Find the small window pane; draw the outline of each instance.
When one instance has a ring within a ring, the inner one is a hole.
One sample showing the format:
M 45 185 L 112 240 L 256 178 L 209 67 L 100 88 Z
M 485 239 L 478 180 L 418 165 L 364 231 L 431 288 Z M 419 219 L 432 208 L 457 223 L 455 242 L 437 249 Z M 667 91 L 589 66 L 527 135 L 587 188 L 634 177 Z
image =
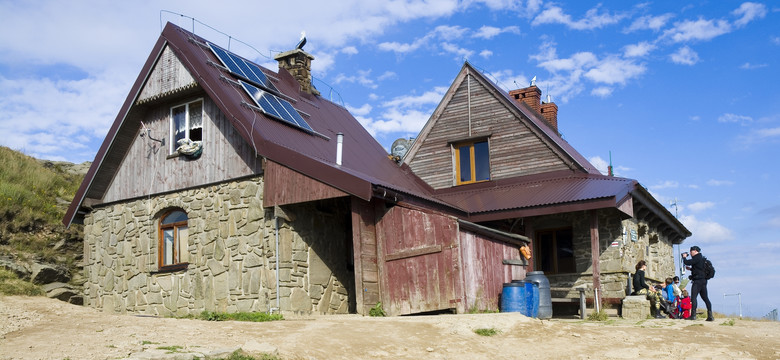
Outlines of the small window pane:
M 190 104 L 189 103 L 190 123 L 190 128 L 193 129 L 202 127 L 202 113 L 203 101 L 197 101 Z
M 173 132 L 174 138 L 173 144 L 175 144 L 180 140 L 186 138 L 186 106 L 182 106 L 173 108 L 172 112 Z
M 489 180 L 490 178 L 489 155 L 488 144 L 489 143 L 485 142 L 474 143 L 474 161 L 475 167 L 476 181 Z
M 163 265 L 169 265 L 174 264 L 174 235 L 172 229 L 167 229 L 163 231 Z
M 470 146 L 461 146 L 458 148 L 460 161 L 459 162 L 460 178 L 460 182 L 467 182 L 472 180 L 471 173 L 471 159 Z
M 163 225 L 168 224 L 170 224 L 183 221 L 187 221 L 187 214 L 182 211 L 174 211 L 166 216 L 163 220 L 162 223 Z
M 177 240 L 179 249 L 178 254 L 179 252 L 179 263 L 185 263 L 189 262 L 188 243 L 188 228 L 185 226 L 178 228 Z

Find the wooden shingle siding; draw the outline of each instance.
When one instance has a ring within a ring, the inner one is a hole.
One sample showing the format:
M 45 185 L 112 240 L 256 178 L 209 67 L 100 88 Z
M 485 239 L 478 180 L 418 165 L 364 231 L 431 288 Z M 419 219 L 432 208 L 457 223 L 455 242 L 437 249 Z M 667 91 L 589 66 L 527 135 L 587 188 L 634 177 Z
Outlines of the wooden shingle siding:
M 306 202 L 348 196 L 345 192 L 334 188 L 326 184 L 297 172 L 275 162 L 267 160 L 265 169 L 263 206 L 268 207 Z
M 471 98 L 468 97 L 469 81 L 465 79 L 457 87 L 450 101 L 441 112 L 440 116 L 423 141 L 419 149 L 409 163 L 413 171 L 435 189 L 453 187 L 454 181 L 453 154 L 448 144 L 456 140 L 489 135 L 491 179 L 495 180 L 559 170 L 571 169 L 528 125 L 529 119 L 520 118 L 500 101 L 479 82 L 472 78 L 470 82 Z M 469 133 L 469 100 L 471 111 L 471 133 Z
M 163 51 L 148 78 L 137 100 L 140 103 L 161 96 L 194 86 L 197 83 L 190 73 L 181 63 L 167 45 Z
M 105 195 L 103 202 L 109 202 L 214 183 L 229 179 L 261 173 L 260 160 L 256 158 L 252 146 L 245 141 L 209 98 L 197 96 L 157 105 L 147 111 L 141 119 L 150 130 L 153 138 L 166 140 L 164 146 L 146 136 L 142 137 L 136 135 Z M 189 159 L 183 156 L 168 158 L 170 107 L 199 98 L 204 99 L 203 124 L 203 153 L 198 159 Z

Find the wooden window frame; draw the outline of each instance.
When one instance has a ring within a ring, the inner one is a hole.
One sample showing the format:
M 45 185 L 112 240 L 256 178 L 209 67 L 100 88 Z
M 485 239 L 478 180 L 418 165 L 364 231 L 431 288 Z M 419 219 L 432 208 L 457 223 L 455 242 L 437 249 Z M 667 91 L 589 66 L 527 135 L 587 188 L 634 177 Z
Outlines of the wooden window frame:
M 535 246 L 534 253 L 537 254 L 535 264 L 536 270 L 543 271 L 546 275 L 565 274 L 569 274 L 576 273 L 576 258 L 574 254 L 574 236 L 573 227 L 560 227 L 562 228 L 557 228 L 541 230 L 536 231 L 535 238 Z M 571 258 L 572 264 L 570 264 L 572 268 L 571 271 L 561 271 L 561 267 L 559 255 L 558 234 L 563 231 L 569 231 L 571 238 L 572 256 Z M 545 270 L 543 267 L 544 255 L 542 249 L 541 239 L 544 234 L 552 234 L 552 242 L 551 246 L 552 250 L 552 270 Z
M 188 223 L 189 217 L 185 210 L 179 209 L 172 209 L 160 217 L 158 224 L 158 272 L 168 272 L 181 270 L 187 268 L 189 262 L 181 262 L 181 246 L 179 236 L 180 230 L 185 228 L 188 229 Z M 173 230 L 172 256 L 173 258 L 170 264 L 165 264 L 165 243 L 164 232 L 167 230 Z M 167 224 L 163 224 L 164 220 L 175 212 L 181 212 L 188 216 L 186 220 L 171 223 Z
M 205 103 L 203 98 L 199 98 L 194 100 L 178 104 L 170 107 L 169 112 L 169 117 L 170 121 L 169 128 L 169 154 L 173 155 L 177 154 L 176 134 L 175 127 L 174 110 L 183 107 L 185 108 L 185 132 L 184 139 L 192 139 L 191 131 L 193 130 L 193 125 L 191 124 L 190 109 L 190 105 L 200 102 L 201 111 L 201 122 L 200 126 L 201 132 L 201 139 L 192 141 L 202 141 L 203 135 L 203 130 L 205 114 Z
M 475 140 L 457 143 L 452 143 L 455 159 L 455 171 L 456 185 L 463 185 L 487 181 L 491 180 L 490 169 L 490 140 L 485 138 L 475 139 Z M 475 145 L 480 143 L 485 143 L 487 147 L 487 152 L 488 152 L 486 161 L 488 162 L 488 179 L 476 180 L 477 175 L 476 173 L 477 163 L 475 153 Z M 470 181 L 461 181 L 461 160 L 460 162 L 461 152 L 459 148 L 469 146 L 470 166 Z

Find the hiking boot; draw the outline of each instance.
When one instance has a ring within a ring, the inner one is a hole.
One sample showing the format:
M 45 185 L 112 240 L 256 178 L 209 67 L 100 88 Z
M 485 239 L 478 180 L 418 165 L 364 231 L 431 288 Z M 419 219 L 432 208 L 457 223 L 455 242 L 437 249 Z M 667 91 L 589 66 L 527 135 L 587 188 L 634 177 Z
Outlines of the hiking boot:
M 707 321 L 714 321 L 714 319 L 712 311 L 708 311 L 708 316 L 706 320 Z
M 665 316 L 661 314 L 661 310 L 659 309 L 655 309 L 655 316 L 653 316 L 657 319 L 664 319 L 665 317 Z

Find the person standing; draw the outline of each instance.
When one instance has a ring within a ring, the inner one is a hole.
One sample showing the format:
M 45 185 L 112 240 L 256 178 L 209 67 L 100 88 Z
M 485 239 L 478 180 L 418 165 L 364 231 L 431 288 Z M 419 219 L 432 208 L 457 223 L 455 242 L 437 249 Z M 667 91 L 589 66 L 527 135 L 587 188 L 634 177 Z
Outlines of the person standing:
M 705 275 L 704 264 L 704 257 L 700 254 L 701 249 L 697 246 L 692 246 L 690 249 L 690 254 L 686 251 L 680 255 L 684 258 L 683 262 L 685 265 L 690 267 L 691 273 L 689 277 L 693 283 L 691 289 L 691 315 L 687 320 L 696 320 L 697 299 L 700 294 L 707 307 L 707 317 L 706 321 L 714 321 L 711 303 L 708 297 L 707 286 L 707 279 Z

